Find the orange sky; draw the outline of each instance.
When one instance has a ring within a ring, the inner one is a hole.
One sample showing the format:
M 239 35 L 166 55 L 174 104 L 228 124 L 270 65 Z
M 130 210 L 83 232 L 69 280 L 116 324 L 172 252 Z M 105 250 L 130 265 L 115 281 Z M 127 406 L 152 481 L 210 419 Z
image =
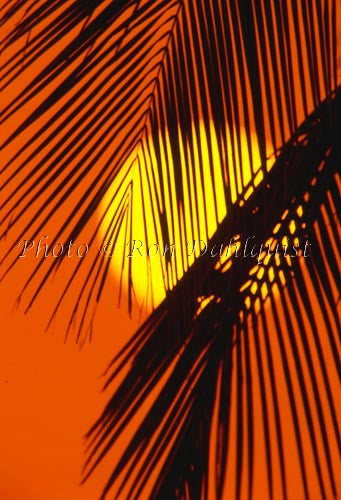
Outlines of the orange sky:
M 26 316 L 23 311 L 27 301 L 17 310 L 13 311 L 13 306 L 25 278 L 36 262 L 33 257 L 22 260 L 0 284 L 0 403 L 1 413 L 0 440 L 1 444 L 0 471 L 0 500 L 93 500 L 98 497 L 111 469 L 111 461 L 120 455 L 124 442 L 115 448 L 101 467 L 83 487 L 79 485 L 85 454 L 83 437 L 103 408 L 110 394 L 110 389 L 104 394 L 100 392 L 104 381 L 102 373 L 118 348 L 124 344 L 139 323 L 137 314 L 130 320 L 125 304 L 117 310 L 117 285 L 111 276 L 104 290 L 95 319 L 92 342 L 80 349 L 72 335 L 65 344 L 63 323 L 75 298 L 76 290 L 68 296 L 60 320 L 46 333 L 45 328 L 56 300 L 63 276 L 58 277 L 44 289 L 37 302 Z M 301 500 L 302 494 L 299 483 L 295 484 L 298 472 L 296 455 L 291 457 L 290 443 L 294 437 L 289 422 L 286 429 L 287 459 L 292 493 L 296 495 L 288 500 Z M 255 497 L 261 500 L 266 481 L 264 473 L 264 449 L 257 447 L 259 462 L 255 474 Z M 48 227 L 40 234 L 52 234 L 55 225 L 63 219 L 63 214 L 56 214 Z M 261 407 L 255 407 L 255 414 L 259 420 L 255 421 L 256 428 L 261 430 Z M 308 466 L 313 491 L 316 481 L 314 465 Z M 282 407 L 284 415 L 289 414 L 286 396 L 283 391 Z M 21 145 L 18 141 L 8 148 L 8 158 Z M 34 212 L 35 206 L 24 215 L 21 228 Z M 9 100 L 20 88 L 9 89 L 4 97 Z M 24 72 L 19 84 L 24 89 L 28 76 Z M 9 129 L 17 126 L 18 114 L 8 125 Z M 30 107 L 22 109 L 22 118 L 30 114 Z M 73 207 L 70 201 L 63 209 L 65 213 Z M 3 241 L 0 247 L 2 252 L 7 246 Z M 231 458 L 232 471 L 235 464 Z M 246 489 L 242 493 L 246 499 Z M 39 64 L 43 64 L 44 60 L 40 59 Z
M 80 350 L 73 340 L 63 343 L 63 332 L 44 333 L 47 318 L 44 312 L 44 302 L 52 299 L 46 294 L 41 304 L 25 316 L 21 310 L 12 312 L 21 276 L 18 268 L 0 286 L 0 322 L 1 326 L 0 345 L 0 403 L 1 413 L 0 438 L 1 446 L 0 475 L 0 500 L 92 500 L 98 496 L 108 471 L 103 468 L 102 474 L 95 475 L 86 485 L 79 487 L 81 469 L 84 458 L 84 447 L 83 436 L 103 408 L 109 394 L 100 393 L 104 380 L 102 374 L 116 349 L 129 335 L 138 322 L 129 319 L 126 309 L 116 309 L 108 300 L 101 303 L 102 311 L 98 314 L 92 344 L 88 343 Z

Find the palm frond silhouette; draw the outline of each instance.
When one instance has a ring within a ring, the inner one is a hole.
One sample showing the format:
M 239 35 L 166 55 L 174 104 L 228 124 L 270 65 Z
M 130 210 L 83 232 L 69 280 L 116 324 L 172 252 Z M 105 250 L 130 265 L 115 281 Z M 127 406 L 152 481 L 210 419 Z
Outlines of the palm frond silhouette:
M 340 12 L 334 0 L 268 3 L 260 1 L 196 0 L 20 1 L 7 0 L 1 8 L 3 61 L 1 87 L 4 98 L 0 121 L 6 126 L 2 145 L 7 154 L 2 165 L 1 237 L 7 239 L 2 261 L 5 276 L 17 262 L 17 242 L 24 238 L 37 238 L 48 224 L 54 228 L 53 242 L 75 240 L 82 235 L 94 242 L 104 227 L 105 238 L 116 244 L 122 234 L 131 241 L 134 237 L 134 212 L 141 210 L 144 240 L 167 244 L 179 239 L 181 251 L 174 260 L 168 254 L 159 263 L 166 296 L 109 366 L 106 387 L 123 377 L 103 413 L 88 434 L 89 452 L 83 479 L 87 479 L 147 402 L 149 406 L 124 452 L 119 458 L 101 497 L 201 499 L 252 498 L 255 494 L 256 452 L 264 449 L 266 477 L 262 498 L 292 498 L 296 489 L 304 499 L 337 497 L 335 452 L 340 443 L 334 382 L 338 369 L 339 238 L 337 216 L 340 151 L 337 132 L 340 128 L 339 55 Z M 53 313 L 54 318 L 73 289 L 77 294 L 67 331 L 75 325 L 78 341 L 86 336 L 109 273 L 109 263 L 97 256 L 79 262 L 67 277 Z M 185 243 L 196 238 L 210 241 L 210 245 L 226 245 L 235 234 L 243 242 L 250 234 L 274 247 L 286 239 L 309 240 L 312 250 L 310 258 L 264 258 L 261 267 L 252 257 L 225 261 L 207 254 L 191 261 Z M 66 259 L 40 260 L 19 296 L 28 296 L 28 311 L 55 271 L 61 271 Z M 293 437 L 291 452 L 299 469 L 300 484 L 289 484 L 286 419 L 280 405 L 281 391 L 286 394 Z M 121 274 L 126 283 L 129 309 L 133 309 L 134 277 L 130 259 Z M 255 432 L 256 408 L 261 407 L 261 437 Z M 150 299 L 153 304 L 153 271 L 149 268 Z M 104 199 L 108 200 L 99 221 L 96 216 Z M 317 477 L 313 487 L 307 469 Z M 106 215 L 113 213 L 109 225 L 105 225 Z

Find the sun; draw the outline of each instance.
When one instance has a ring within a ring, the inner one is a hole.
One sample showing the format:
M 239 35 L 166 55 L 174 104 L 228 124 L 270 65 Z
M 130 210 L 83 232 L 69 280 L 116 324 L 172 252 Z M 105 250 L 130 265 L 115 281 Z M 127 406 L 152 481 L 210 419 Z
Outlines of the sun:
M 104 196 L 99 209 L 101 247 L 103 256 L 110 259 L 109 270 L 116 284 L 125 291 L 131 283 L 134 299 L 140 308 L 150 311 L 166 297 L 166 290 L 171 289 L 200 254 L 200 241 L 205 242 L 212 236 L 227 212 L 227 191 L 232 203 L 243 203 L 263 178 L 259 148 L 256 133 L 251 134 L 251 149 L 244 129 L 237 135 L 235 130 L 229 131 L 226 138 L 227 152 L 222 155 L 214 123 L 210 122 L 209 131 L 202 120 L 198 128 L 192 125 L 191 137 L 193 148 L 178 129 L 177 141 L 179 154 L 177 160 L 172 155 L 169 133 L 158 137 L 158 156 L 151 134 L 147 134 L 142 142 L 126 161 Z M 197 242 L 195 251 L 191 253 L 193 240 Z M 179 195 L 179 177 L 181 181 L 181 195 Z

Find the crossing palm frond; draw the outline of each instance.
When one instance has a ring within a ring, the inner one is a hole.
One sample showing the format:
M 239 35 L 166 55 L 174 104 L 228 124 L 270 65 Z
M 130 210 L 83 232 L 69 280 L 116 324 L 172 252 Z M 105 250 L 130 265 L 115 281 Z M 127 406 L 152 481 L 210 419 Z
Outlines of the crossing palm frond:
M 259 186 L 249 204 L 232 212 L 221 224 L 211 243 L 223 242 L 226 249 L 237 228 L 244 242 L 248 234 L 260 234 L 260 241 L 268 241 L 272 248 L 290 233 L 290 222 L 296 220 L 296 229 L 291 236 L 302 241 L 309 239 L 314 247 L 313 258 L 300 260 L 265 256 L 261 266 L 250 256 L 232 264 L 227 270 L 217 268 L 218 255 L 199 258 L 168 297 L 151 316 L 112 363 L 108 386 L 127 365 L 131 368 L 90 433 L 92 451 L 88 460 L 88 475 L 96 467 L 134 417 L 136 409 L 153 393 L 155 400 L 119 462 L 104 492 L 103 498 L 118 478 L 123 482 L 115 494 L 118 498 L 128 478 L 135 476 L 126 498 L 139 498 L 151 472 L 163 455 L 167 455 L 159 478 L 154 486 L 150 498 L 208 498 L 208 455 L 215 401 L 220 405 L 218 425 L 222 436 L 216 451 L 216 498 L 225 498 L 222 493 L 226 471 L 226 449 L 238 455 L 234 492 L 227 494 L 239 498 L 242 478 L 248 477 L 248 497 L 252 498 L 252 482 L 254 455 L 252 388 L 256 376 L 260 378 L 264 424 L 264 445 L 266 449 L 269 499 L 273 497 L 271 464 L 273 452 L 267 420 L 275 420 L 282 486 L 281 494 L 287 499 L 282 435 L 277 389 L 279 375 L 273 371 L 275 338 L 279 344 L 294 426 L 297 450 L 289 450 L 298 453 L 305 498 L 311 498 L 305 466 L 306 456 L 300 427 L 308 424 L 318 478 L 321 498 L 328 498 L 327 490 L 336 496 L 335 469 L 330 450 L 339 440 L 335 398 L 330 384 L 331 373 L 338 370 L 336 333 L 340 323 L 335 308 L 339 295 L 332 292 L 337 282 L 326 271 L 339 268 L 333 235 L 327 234 L 326 227 L 334 222 L 321 214 L 331 193 L 336 194 L 337 174 L 341 160 L 337 140 L 337 127 L 335 103 L 330 101 L 319 108 L 284 148 L 265 184 Z M 232 383 L 236 384 L 235 394 L 240 404 L 235 432 L 238 441 L 228 442 L 229 433 Z M 297 396 L 293 391 L 293 378 L 299 377 L 300 389 L 304 402 L 302 416 L 297 411 Z M 255 343 L 257 367 L 251 374 L 249 343 Z M 266 396 L 263 376 L 267 368 L 272 378 L 271 395 Z M 213 298 L 199 314 L 197 298 L 202 296 Z M 327 340 L 329 356 L 336 363 L 330 368 L 321 347 Z M 319 322 L 317 311 L 312 308 L 314 293 L 318 298 L 317 302 L 324 319 Z M 327 438 L 326 418 L 332 418 L 333 438 Z M 267 353 L 263 360 L 260 353 L 260 337 L 265 338 Z M 315 404 L 318 410 L 320 420 L 315 428 L 311 422 Z M 322 242 L 317 235 L 316 223 L 324 229 L 325 237 Z M 249 445 L 249 464 L 245 464 L 243 447 Z M 326 392 L 329 406 L 322 411 L 321 401 Z M 321 471 L 325 465 L 330 477 L 326 482 Z M 288 176 L 287 188 L 284 192 L 281 179 Z M 270 332 L 271 314 L 275 321 L 275 331 Z M 309 374 L 304 376 L 302 365 L 308 364 Z M 319 360 L 314 362 L 312 352 L 316 348 Z M 322 434 L 322 443 L 319 448 L 316 433 Z M 297 210 L 300 206 L 304 212 L 297 221 Z M 311 383 L 315 396 L 307 396 Z M 321 375 L 324 379 L 320 388 L 316 382 Z M 243 407 L 242 398 L 246 391 L 247 404 Z M 170 449 L 169 441 L 173 435 L 177 436 Z M 290 355 L 295 357 L 294 367 L 290 366 Z M 304 353 L 298 349 L 300 342 L 305 347 Z M 232 375 L 232 368 L 244 376 Z M 274 415 L 267 410 L 274 404 Z M 279 312 L 282 306 L 284 310 L 284 320 Z M 243 355 L 246 366 L 242 372 Z M 311 280 L 312 290 L 307 290 Z
M 179 245 L 176 260 L 167 255 L 148 270 L 148 300 L 154 307 L 155 281 L 161 277 L 165 298 L 114 361 L 109 381 L 116 378 L 125 364 L 132 362 L 131 369 L 89 435 L 92 445 L 85 476 L 92 473 L 154 389 L 158 394 L 114 470 L 102 497 L 114 489 L 118 498 L 140 498 L 148 490 L 151 498 L 208 498 L 210 463 L 214 464 L 216 498 L 231 498 L 225 487 L 229 455 L 236 457 L 232 497 L 240 498 L 243 490 L 252 498 L 255 459 L 254 410 L 256 397 L 261 401 L 268 497 L 289 497 L 283 436 L 283 418 L 279 403 L 279 383 L 287 390 L 303 494 L 308 500 L 307 454 L 301 432 L 305 427 L 321 499 L 337 494 L 332 450 L 337 434 L 335 402 L 330 380 L 337 369 L 336 313 L 337 237 L 334 233 L 337 196 L 335 181 L 340 160 L 336 137 L 337 123 L 340 13 L 334 0 L 308 2 L 247 2 L 220 0 L 135 0 L 59 1 L 7 0 L 1 8 L 2 93 L 4 97 L 0 117 L 3 128 L 1 178 L 1 226 L 3 278 L 17 262 L 17 241 L 36 238 L 53 228 L 51 246 L 56 242 L 108 240 L 117 247 L 122 238 L 132 240 L 137 226 L 142 241 Z M 98 254 L 80 261 L 70 272 L 65 259 L 41 259 L 27 279 L 19 297 L 26 296 L 28 311 L 55 272 L 67 269 L 52 317 L 57 316 L 67 298 L 77 296 L 68 326 L 76 325 L 78 340 L 85 337 L 111 267 Z M 240 243 L 253 235 L 270 245 L 282 244 L 285 238 L 309 239 L 315 253 L 311 259 L 271 260 L 259 269 L 252 258 L 234 261 L 188 254 L 186 242 L 201 239 L 215 246 L 227 241 L 238 234 Z M 126 282 L 129 309 L 133 309 L 134 266 L 125 249 L 121 283 Z M 274 342 L 284 370 L 279 376 L 274 368 Z M 214 424 L 218 437 L 211 461 Z M 134 484 L 123 489 L 127 476 L 135 476 Z M 159 473 L 150 486 L 151 471 L 159 466 Z M 302 413 L 298 413 L 296 389 L 302 400 Z M 330 367 L 326 361 L 328 352 L 335 363 Z M 327 419 L 333 430 L 327 432 Z
M 281 147 L 304 119 L 337 85 L 336 33 L 338 28 L 338 16 L 333 2 L 317 3 L 311 10 L 287 1 L 273 7 L 262 3 L 151 1 L 51 2 L 22 2 L 18 10 L 11 1 L 3 7 L 2 52 L 7 55 L 2 66 L 2 91 L 4 99 L 1 115 L 4 131 L 3 147 L 8 159 L 2 167 L 2 236 L 12 235 L 12 245 L 7 245 L 2 261 L 9 269 L 16 260 L 13 250 L 21 238 L 38 238 L 47 223 L 59 215 L 51 245 L 62 239 L 66 242 L 85 236 L 93 242 L 100 233 L 116 243 L 123 228 L 128 236 L 133 232 L 133 214 L 150 208 L 150 220 L 143 219 L 141 233 L 145 242 L 180 243 L 181 254 L 176 263 L 167 257 L 160 262 L 165 290 L 170 290 L 191 264 L 182 243 L 194 239 L 208 239 L 234 203 L 241 202 L 266 175 Z M 80 286 L 79 317 L 98 301 L 109 269 L 95 256 Z M 29 308 L 45 280 L 62 264 L 59 258 L 52 263 L 41 261 L 24 287 L 30 291 Z M 98 210 L 107 213 L 111 206 L 115 207 L 110 225 L 98 220 Z M 71 280 L 60 295 L 66 297 L 76 280 Z M 124 276 L 132 298 L 131 271 Z M 88 223 L 97 219 L 91 230 Z

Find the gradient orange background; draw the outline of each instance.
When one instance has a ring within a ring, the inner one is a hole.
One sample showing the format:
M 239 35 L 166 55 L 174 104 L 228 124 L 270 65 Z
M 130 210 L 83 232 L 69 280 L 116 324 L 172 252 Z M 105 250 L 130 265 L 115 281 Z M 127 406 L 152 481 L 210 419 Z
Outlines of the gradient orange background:
M 58 287 L 50 283 L 43 291 L 34 307 L 25 315 L 22 307 L 13 311 L 13 306 L 24 281 L 36 263 L 35 258 L 27 258 L 18 263 L 0 284 L 0 323 L 1 327 L 0 346 L 0 403 L 1 413 L 0 440 L 1 444 L 0 469 L 0 500 L 93 500 L 98 497 L 115 461 L 128 439 L 128 435 L 123 437 L 119 444 L 85 485 L 79 486 L 85 454 L 84 435 L 102 410 L 110 394 L 110 389 L 104 394 L 100 392 L 104 382 L 102 374 L 118 348 L 122 346 L 142 320 L 136 312 L 130 320 L 124 300 L 121 309 L 117 309 L 117 285 L 111 277 L 103 295 L 95 319 L 92 343 L 86 342 L 81 350 L 72 337 L 64 344 L 63 320 L 46 333 L 45 330 Z M 298 476 L 297 459 L 291 455 L 291 442 L 294 438 L 290 424 L 285 430 L 286 457 L 291 495 L 289 500 L 300 500 L 302 493 Z M 264 462 L 265 456 L 259 447 L 259 453 L 255 476 L 254 498 L 261 500 L 266 483 Z M 262 430 L 260 398 L 255 399 L 255 435 Z M 58 214 L 42 234 L 51 234 L 55 225 L 62 221 L 62 214 Z M 314 464 L 307 467 L 312 492 L 316 483 Z M 282 410 L 290 414 L 288 403 L 283 390 Z M 19 91 L 17 87 L 7 91 L 4 98 L 9 99 Z M 6 126 L 14 128 L 21 115 L 17 112 L 15 120 Z M 66 308 L 72 307 L 75 295 L 70 294 Z M 26 107 L 22 112 L 23 119 L 31 111 Z M 228 463 L 234 471 L 234 455 Z M 27 82 L 25 74 L 20 83 L 24 87 Z M 247 498 L 246 487 L 242 492 L 243 498 Z M 2 242 L 1 250 L 6 249 L 6 243 Z M 31 216 L 28 210 L 25 220 Z M 12 151 L 5 152 L 10 157 Z M 42 57 L 40 64 L 45 64 Z

